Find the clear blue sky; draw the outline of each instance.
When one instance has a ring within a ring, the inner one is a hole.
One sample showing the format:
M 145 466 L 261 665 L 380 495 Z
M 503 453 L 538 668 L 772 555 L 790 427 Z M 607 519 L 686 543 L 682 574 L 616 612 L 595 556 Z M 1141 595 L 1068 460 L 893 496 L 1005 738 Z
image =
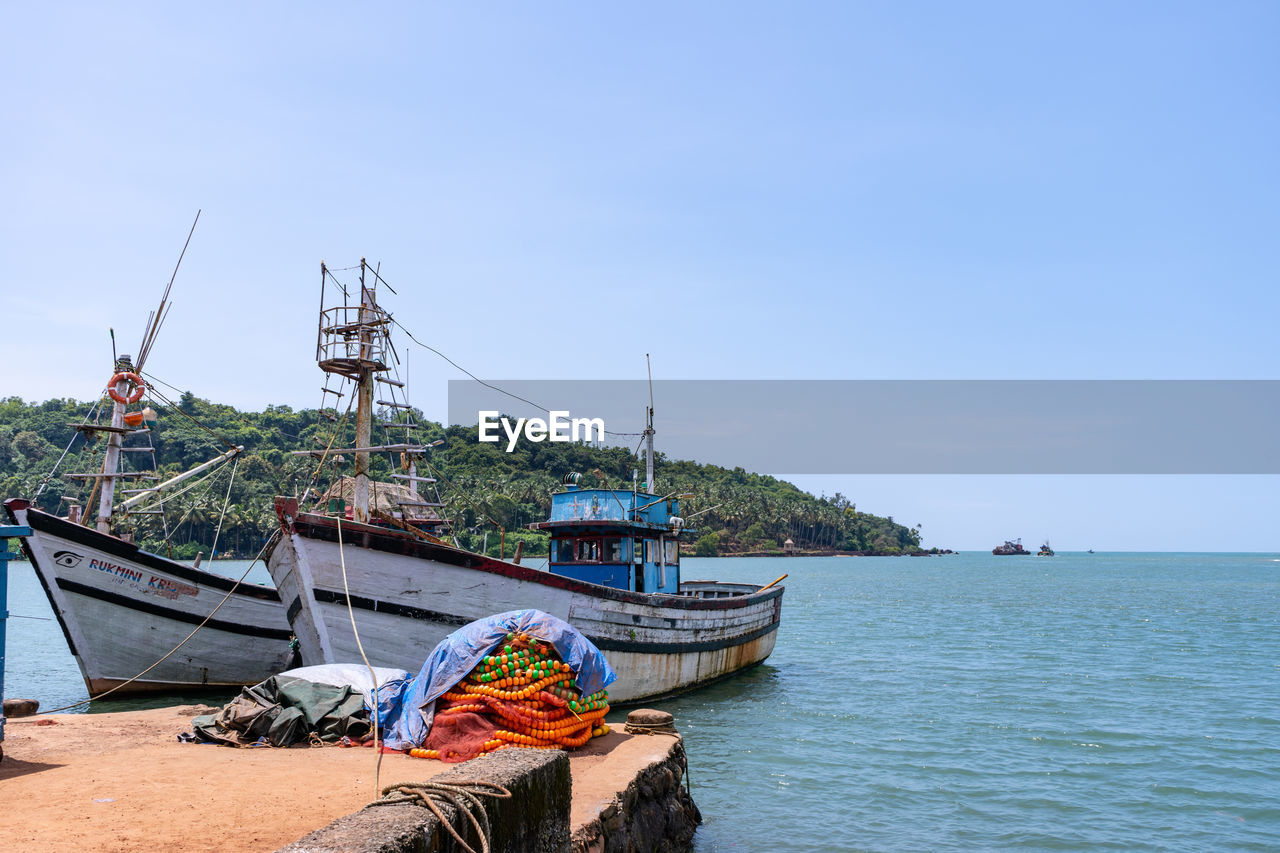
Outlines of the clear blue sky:
M 401 295 L 392 305 L 409 328 L 479 375 L 496 378 L 639 378 L 645 351 L 665 378 L 1276 378 L 1280 212 L 1280 7 L 1274 3 L 836 3 L 772 4 L 435 4 L 11 5 L 4 11 L 6 119 L 0 170 L 5 372 L 0 394 L 35 399 L 96 396 L 110 370 L 108 326 L 133 350 L 198 207 L 205 211 L 174 289 L 175 308 L 148 365 L 153 373 L 200 396 L 255 410 L 269 403 L 316 406 L 320 381 L 312 356 L 319 262 L 378 261 Z M 1277 549 L 1278 478 L 832 478 L 801 481 L 804 486 L 853 495 L 860 507 L 924 525 L 927 543 L 978 548 L 1015 535 L 1083 548 Z M 439 418 L 452 368 L 419 350 L 409 355 L 418 403 Z M 557 342 L 598 340 L 594 357 L 564 360 Z

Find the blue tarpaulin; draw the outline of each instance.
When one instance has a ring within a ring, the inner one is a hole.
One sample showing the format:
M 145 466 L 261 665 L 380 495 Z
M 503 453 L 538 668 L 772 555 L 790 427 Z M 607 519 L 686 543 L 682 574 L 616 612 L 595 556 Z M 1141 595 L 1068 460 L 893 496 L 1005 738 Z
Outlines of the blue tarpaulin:
M 416 677 L 406 685 L 388 716 L 383 718 L 385 746 L 396 749 L 406 749 L 418 746 L 424 741 L 431 727 L 435 700 L 461 681 L 488 655 L 501 647 L 510 633 L 520 633 L 551 644 L 561 659 L 574 670 L 577 689 L 585 696 L 604 689 L 616 680 L 616 675 L 601 652 L 575 628 L 558 618 L 538 610 L 517 610 L 494 615 L 471 623 L 452 633 L 437 645 Z

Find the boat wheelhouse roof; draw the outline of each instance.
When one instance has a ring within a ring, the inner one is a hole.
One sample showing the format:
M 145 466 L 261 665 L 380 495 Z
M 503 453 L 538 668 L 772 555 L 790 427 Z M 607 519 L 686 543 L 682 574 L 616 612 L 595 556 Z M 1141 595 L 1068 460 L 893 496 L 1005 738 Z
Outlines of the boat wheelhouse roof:
M 529 529 L 557 532 L 578 529 L 602 531 L 609 530 L 623 530 L 629 532 L 670 532 L 674 530 L 689 533 L 680 522 L 673 526 L 671 519 L 679 516 L 679 500 L 673 496 L 667 497 L 629 490 L 609 489 L 579 489 L 569 485 L 568 490 L 553 494 L 549 520 L 528 524 Z

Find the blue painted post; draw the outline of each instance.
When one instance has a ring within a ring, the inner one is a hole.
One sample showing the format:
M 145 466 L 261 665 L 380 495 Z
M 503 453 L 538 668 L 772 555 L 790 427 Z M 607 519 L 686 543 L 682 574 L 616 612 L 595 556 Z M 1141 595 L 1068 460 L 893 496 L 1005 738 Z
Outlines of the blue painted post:
M 7 599 L 8 561 L 18 558 L 19 554 L 8 550 L 8 538 L 30 536 L 32 532 L 29 526 L 0 526 L 0 744 L 4 739 L 5 718 L 3 712 L 5 649 L 6 624 L 8 616 Z M 2 748 L 0 748 L 0 759 L 3 755 Z

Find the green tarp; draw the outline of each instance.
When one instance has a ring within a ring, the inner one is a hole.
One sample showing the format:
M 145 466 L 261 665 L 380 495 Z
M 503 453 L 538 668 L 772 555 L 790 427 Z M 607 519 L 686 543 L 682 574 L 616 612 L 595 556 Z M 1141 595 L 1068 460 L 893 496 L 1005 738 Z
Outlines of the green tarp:
M 365 737 L 372 728 L 362 694 L 348 686 L 334 686 L 286 676 L 274 676 L 254 686 L 243 688 L 241 694 L 217 712 L 192 718 L 194 734 L 201 740 L 238 746 L 259 743 L 280 747 L 309 741 L 313 733 L 325 742 L 333 742 L 344 736 L 357 740 Z

